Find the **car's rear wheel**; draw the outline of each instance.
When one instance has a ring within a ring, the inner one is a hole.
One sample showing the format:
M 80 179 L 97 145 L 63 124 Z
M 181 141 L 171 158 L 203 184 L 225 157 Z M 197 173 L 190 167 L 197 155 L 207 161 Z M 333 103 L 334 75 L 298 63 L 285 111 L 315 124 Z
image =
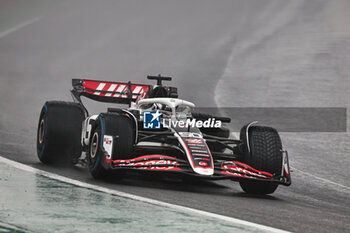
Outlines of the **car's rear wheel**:
M 271 127 L 255 126 L 250 126 L 248 134 L 248 139 L 246 133 L 246 127 L 243 127 L 241 131 L 240 138 L 243 142 L 244 146 L 243 151 L 244 152 L 243 161 L 254 168 L 259 170 L 264 171 L 271 173 L 275 175 L 280 175 L 282 167 L 282 145 L 280 137 L 277 131 Z M 267 181 L 245 180 L 240 181 L 240 185 L 246 193 L 255 194 L 271 194 L 277 189 L 278 185 L 277 183 L 272 183 Z M 248 148 L 249 145 L 250 151 Z
M 47 101 L 44 105 L 41 111 L 38 125 L 37 136 L 37 153 L 40 161 L 46 164 L 70 165 L 76 163 L 82 152 L 81 137 L 82 123 L 85 117 L 83 107 L 79 104 L 70 102 L 56 101 Z
M 108 170 L 108 165 L 106 159 L 106 155 L 104 154 L 103 147 L 104 135 L 114 136 L 115 140 L 113 146 L 111 158 L 111 162 L 116 159 L 123 159 L 130 158 L 133 148 L 135 137 L 135 128 L 132 120 L 127 116 L 118 114 L 110 113 L 102 113 L 99 117 L 91 134 L 90 142 L 88 150 L 88 163 L 90 174 L 95 178 L 99 179 L 113 176 L 114 179 L 122 179 L 124 172 L 123 170 Z

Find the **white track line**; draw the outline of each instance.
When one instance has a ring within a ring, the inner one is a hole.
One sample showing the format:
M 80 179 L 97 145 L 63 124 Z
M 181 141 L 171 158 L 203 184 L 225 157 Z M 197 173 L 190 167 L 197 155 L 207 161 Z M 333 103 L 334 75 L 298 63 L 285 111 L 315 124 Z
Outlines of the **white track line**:
M 2 32 L 0 32 L 0 39 L 1 39 L 6 36 L 16 31 L 17 31 L 22 28 L 37 21 L 42 17 L 40 16 L 37 17 L 33 19 L 29 20 L 28 20 L 18 25 L 6 30 Z
M 305 172 L 294 167 L 291 167 L 291 169 L 305 175 L 312 177 L 325 183 L 326 183 L 337 186 L 341 188 L 347 190 L 345 191 L 350 191 L 350 187 L 348 187 L 346 186 L 332 181 L 319 177 L 307 172 Z
M 208 212 L 195 209 L 178 205 L 176 205 L 139 196 L 106 188 L 95 185 L 90 184 L 76 180 L 65 177 L 52 173 L 37 169 L 27 165 L 11 160 L 5 158 L 0 156 L 0 162 L 28 172 L 31 172 L 46 177 L 63 182 L 75 185 L 80 187 L 89 189 L 109 194 L 142 202 L 155 205 L 172 209 L 179 211 L 184 212 L 201 215 L 207 217 L 225 221 L 233 224 L 265 231 L 270 232 L 277 232 L 281 233 L 286 231 L 262 225 L 238 219 L 230 217 Z

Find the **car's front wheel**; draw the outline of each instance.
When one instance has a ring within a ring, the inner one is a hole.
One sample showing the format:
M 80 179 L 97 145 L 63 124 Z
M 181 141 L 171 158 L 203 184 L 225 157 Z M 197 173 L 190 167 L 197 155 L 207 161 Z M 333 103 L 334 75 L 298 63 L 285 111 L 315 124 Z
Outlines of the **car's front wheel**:
M 277 131 L 271 127 L 255 126 L 251 126 L 248 131 L 248 138 L 247 136 L 245 127 L 242 128 L 240 138 L 243 142 L 244 146 L 243 152 L 244 151 L 243 161 L 254 168 L 259 170 L 268 172 L 275 175 L 280 175 L 282 168 L 282 145 L 280 137 Z M 240 185 L 246 193 L 255 194 L 261 194 L 261 195 L 274 193 L 273 192 L 277 189 L 278 185 L 277 183 L 273 183 L 266 181 L 244 180 L 240 181 Z
M 107 176 L 107 170 L 103 167 L 102 163 L 105 156 L 102 149 L 103 145 L 103 136 L 101 132 L 101 127 L 99 124 L 93 131 L 91 135 L 90 143 L 88 149 L 88 157 L 87 155 L 88 160 L 88 164 L 89 170 L 92 176 L 97 179 L 104 178 Z
M 125 115 L 120 114 L 108 113 L 101 113 L 98 119 L 95 123 L 93 130 L 91 134 L 90 141 L 88 149 L 88 162 L 89 170 L 92 176 L 97 179 L 109 177 L 113 177 L 114 180 L 122 178 L 124 173 L 123 170 L 108 170 L 109 165 L 106 160 L 106 156 L 105 152 L 103 148 L 104 144 L 104 136 L 107 135 L 114 137 L 111 157 L 109 162 L 113 162 L 113 160 L 118 159 L 126 159 L 131 158 L 131 156 L 135 139 L 135 127 L 132 119 Z

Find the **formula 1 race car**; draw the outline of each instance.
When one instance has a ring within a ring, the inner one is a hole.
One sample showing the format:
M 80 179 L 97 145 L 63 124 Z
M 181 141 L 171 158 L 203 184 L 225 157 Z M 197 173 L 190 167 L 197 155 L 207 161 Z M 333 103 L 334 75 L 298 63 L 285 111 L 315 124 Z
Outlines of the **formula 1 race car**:
M 137 170 L 180 173 L 211 179 L 230 179 L 239 182 L 243 190 L 248 193 L 259 194 L 269 194 L 274 192 L 279 184 L 289 186 L 291 181 L 287 151 L 282 150 L 281 140 L 277 131 L 271 127 L 257 126 L 255 121 L 242 127 L 239 139 L 230 138 L 230 131 L 222 125 L 231 122 L 229 118 L 194 112 L 195 104 L 178 98 L 177 88 L 162 86 L 162 81 L 171 81 L 170 77 L 158 76 L 147 76 L 147 78 L 158 82 L 155 86 L 142 84 L 76 79 L 72 80 L 73 89 L 71 93 L 75 102 L 51 101 L 46 102 L 41 111 L 37 134 L 37 150 L 40 161 L 49 164 L 75 164 L 84 159 L 87 160 L 89 171 L 94 178 L 102 178 L 111 175 L 121 178 L 127 169 Z M 107 112 L 96 115 L 90 115 L 81 100 L 82 96 L 98 101 L 103 102 L 128 105 L 128 108 L 108 108 Z

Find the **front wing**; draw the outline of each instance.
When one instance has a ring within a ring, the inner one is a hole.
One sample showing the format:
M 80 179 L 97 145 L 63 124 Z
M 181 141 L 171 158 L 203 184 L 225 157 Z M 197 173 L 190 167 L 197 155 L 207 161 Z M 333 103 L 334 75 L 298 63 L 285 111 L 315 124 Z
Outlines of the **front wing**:
M 236 161 L 215 161 L 214 166 L 214 174 L 211 176 L 202 176 L 194 173 L 186 161 L 175 158 L 175 157 L 157 154 L 140 156 L 132 159 L 114 160 L 109 163 L 111 169 L 138 169 L 152 171 L 159 171 L 178 172 L 204 178 L 215 179 L 229 179 L 238 181 L 241 180 L 254 180 L 278 183 L 284 185 L 289 186 L 291 182 L 290 172 L 287 152 L 283 150 L 282 154 L 283 158 L 283 162 L 281 170 L 281 175 L 272 174 L 265 171 L 260 171 L 244 163 Z

